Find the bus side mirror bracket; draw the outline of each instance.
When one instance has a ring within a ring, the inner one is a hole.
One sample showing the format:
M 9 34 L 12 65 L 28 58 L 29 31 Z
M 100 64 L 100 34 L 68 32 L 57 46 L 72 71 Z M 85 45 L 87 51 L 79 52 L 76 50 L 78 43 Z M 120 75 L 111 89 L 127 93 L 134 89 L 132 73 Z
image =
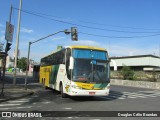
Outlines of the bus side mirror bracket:
M 73 69 L 74 64 L 74 60 L 72 56 L 70 58 L 70 64 L 69 68 L 70 70 Z
M 110 63 L 111 61 L 110 57 L 107 62 Z

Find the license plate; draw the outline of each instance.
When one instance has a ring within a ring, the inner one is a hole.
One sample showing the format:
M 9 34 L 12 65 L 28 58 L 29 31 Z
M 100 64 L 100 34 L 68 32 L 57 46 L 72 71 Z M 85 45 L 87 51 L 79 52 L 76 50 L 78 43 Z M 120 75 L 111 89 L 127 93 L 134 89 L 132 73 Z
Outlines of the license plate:
M 94 92 L 89 92 L 90 95 L 94 95 L 96 93 Z

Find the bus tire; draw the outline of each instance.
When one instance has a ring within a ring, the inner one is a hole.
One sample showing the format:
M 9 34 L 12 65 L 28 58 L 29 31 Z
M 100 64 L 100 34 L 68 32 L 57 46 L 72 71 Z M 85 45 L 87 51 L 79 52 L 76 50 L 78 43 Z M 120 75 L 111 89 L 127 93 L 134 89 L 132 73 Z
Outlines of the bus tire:
M 63 91 L 63 85 L 60 86 L 61 94 L 62 98 L 67 98 L 67 93 L 66 95 Z
M 44 87 L 46 90 L 50 88 L 48 86 L 44 86 Z
M 43 81 L 42 84 L 43 88 L 46 89 L 45 82 L 45 78 L 41 80 Z

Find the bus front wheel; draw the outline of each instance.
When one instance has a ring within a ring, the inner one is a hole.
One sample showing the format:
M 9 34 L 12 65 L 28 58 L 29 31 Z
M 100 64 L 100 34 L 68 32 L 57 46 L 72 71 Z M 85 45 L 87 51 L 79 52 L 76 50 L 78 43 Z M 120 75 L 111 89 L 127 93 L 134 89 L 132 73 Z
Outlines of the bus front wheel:
M 62 98 L 66 98 L 67 96 L 63 91 L 63 85 L 60 86 L 61 94 Z

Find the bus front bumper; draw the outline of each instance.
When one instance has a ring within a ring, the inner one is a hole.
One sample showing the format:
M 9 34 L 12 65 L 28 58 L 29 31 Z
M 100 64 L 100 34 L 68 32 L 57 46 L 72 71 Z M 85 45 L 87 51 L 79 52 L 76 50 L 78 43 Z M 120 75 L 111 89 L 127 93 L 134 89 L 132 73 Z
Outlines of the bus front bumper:
M 70 94 L 68 95 L 73 96 L 108 96 L 109 94 L 109 89 L 105 90 L 87 90 L 73 89 L 72 87 Z

